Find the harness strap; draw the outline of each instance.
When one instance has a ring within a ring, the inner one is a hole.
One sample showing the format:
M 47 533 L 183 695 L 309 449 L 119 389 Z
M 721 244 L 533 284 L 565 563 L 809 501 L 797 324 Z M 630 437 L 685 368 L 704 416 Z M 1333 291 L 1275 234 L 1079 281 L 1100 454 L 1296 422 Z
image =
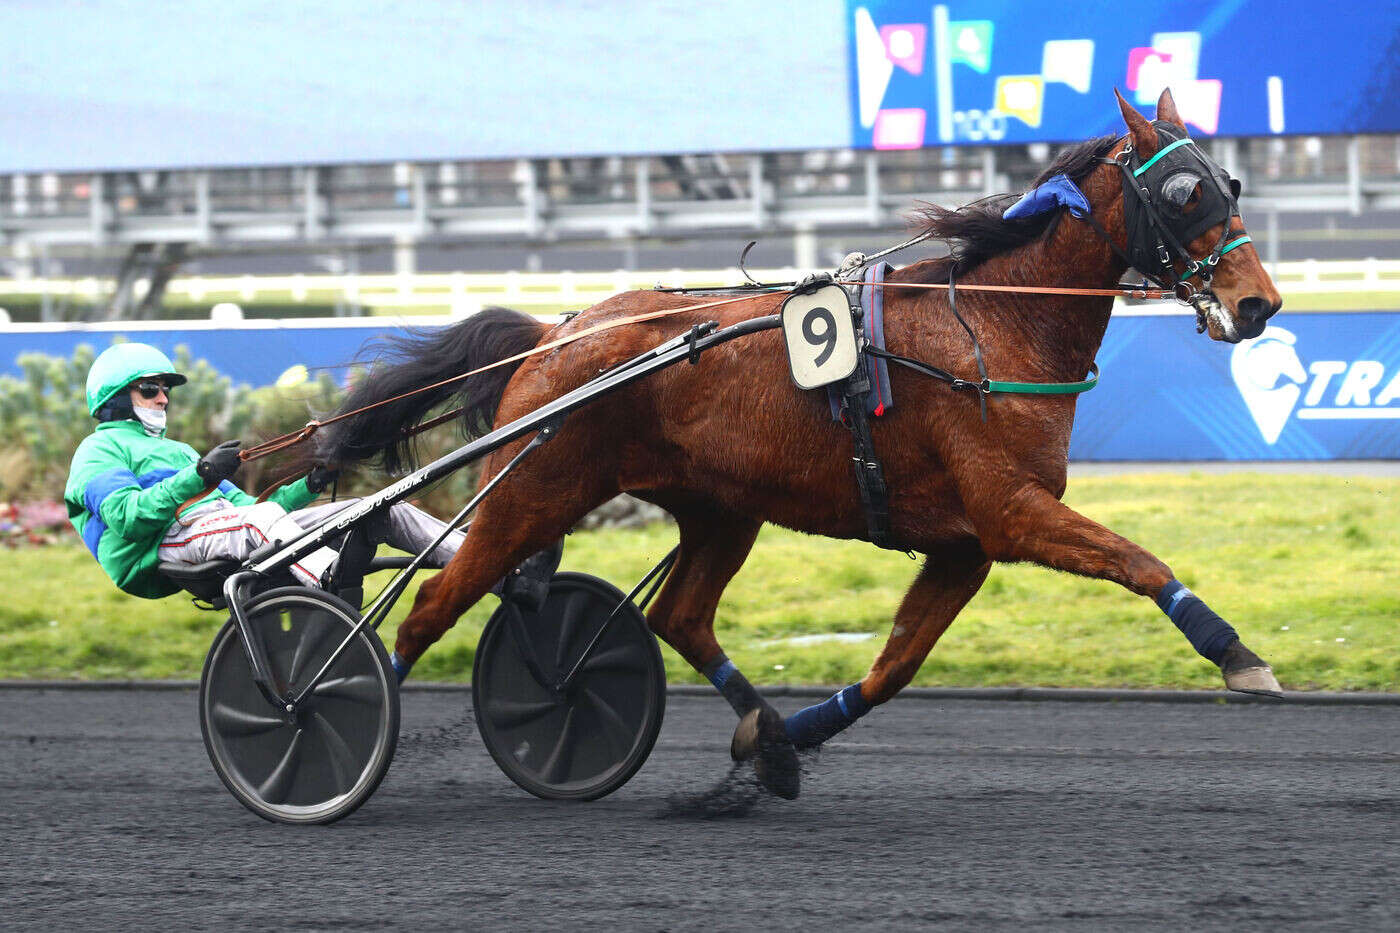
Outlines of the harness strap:
M 943 369 L 921 361 L 895 354 L 883 349 L 867 348 L 868 353 L 947 383 L 955 390 L 975 391 L 984 395 L 993 394 L 1035 394 L 1044 395 L 1075 394 L 1091 390 L 1098 384 L 1099 369 L 1096 363 L 1090 364 L 1090 374 L 1087 379 L 1074 382 L 1058 383 L 1037 383 L 984 379 L 980 382 L 962 379 Z
M 1133 262 L 1124 249 L 1118 246 L 1101 222 L 1091 213 L 1085 213 L 1081 215 L 1072 215 L 1077 219 L 1087 224 L 1100 239 L 1108 245 L 1117 258 L 1129 268 L 1133 268 Z M 1154 275 L 1145 271 L 1143 275 L 1149 280 L 1160 287 L 1163 283 Z
M 867 530 L 871 541 L 881 548 L 892 548 L 890 541 L 888 487 L 884 478 L 882 465 L 875 451 L 870 428 L 870 420 L 865 408 L 865 397 L 870 385 L 866 361 L 862 357 L 855 373 L 846 380 L 843 402 L 843 421 L 852 434 L 854 449 L 853 466 L 867 523 Z
M 1037 394 L 1052 395 L 1081 393 L 1092 389 L 1098 384 L 1099 370 L 1096 363 L 1090 363 L 1090 377 L 1081 381 L 1062 383 L 1034 383 L 1007 381 L 987 380 L 988 393 L 1017 394 Z
M 987 385 L 989 381 L 980 343 L 975 333 L 957 310 L 956 303 L 955 266 L 951 266 L 949 270 L 948 295 L 950 309 L 954 317 L 967 333 L 973 343 L 974 357 L 982 385 Z M 985 423 L 987 419 L 986 392 L 980 392 L 978 397 L 982 421 Z
M 856 288 L 861 309 L 859 326 L 864 328 L 864 346 L 885 348 L 883 311 L 884 293 L 881 289 L 864 287 L 870 284 L 880 284 L 893 266 L 882 262 L 868 267 L 862 284 Z M 870 376 L 871 390 L 865 399 L 866 411 L 878 419 L 894 406 L 887 363 L 877 358 L 872 361 Z M 841 383 L 826 386 L 832 420 L 841 421 L 843 397 Z
M 852 434 L 854 453 L 852 462 L 863 511 L 865 515 L 869 539 L 880 548 L 892 548 L 890 541 L 888 487 L 884 477 L 882 465 L 876 453 L 871 430 L 871 422 L 867 407 L 872 388 L 872 372 L 874 361 L 862 353 L 857 356 L 856 370 L 840 384 L 839 420 Z M 858 298 L 848 309 L 852 316 L 858 345 L 868 350 L 874 348 L 866 333 L 863 310 Z

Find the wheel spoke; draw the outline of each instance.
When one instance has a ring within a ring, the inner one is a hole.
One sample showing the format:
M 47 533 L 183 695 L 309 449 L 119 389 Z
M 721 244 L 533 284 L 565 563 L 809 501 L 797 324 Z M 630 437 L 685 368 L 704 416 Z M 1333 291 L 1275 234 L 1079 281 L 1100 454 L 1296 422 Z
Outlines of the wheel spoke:
M 502 604 L 506 613 L 506 623 L 519 659 L 535 681 L 544 689 L 550 690 L 554 684 L 546 675 L 540 665 L 521 612 L 514 604 L 506 602 Z
M 572 642 L 579 623 L 588 607 L 589 600 L 587 592 L 577 591 L 567 597 L 560 614 L 560 623 L 555 654 L 555 669 L 561 671 L 569 670 L 564 665 L 567 649 Z
M 535 701 L 533 702 L 495 698 L 489 702 L 487 709 L 493 723 L 499 729 L 513 729 L 538 720 L 557 708 L 557 702 L 553 700 Z
M 261 734 L 286 725 L 286 720 L 269 714 L 255 713 L 237 709 L 224 703 L 215 703 L 210 714 L 211 721 L 219 733 L 224 736 L 248 736 Z
M 259 796 L 266 802 L 272 804 L 285 803 L 297 772 L 304 730 L 298 729 L 279 763 L 258 789 Z
M 548 784 L 558 784 L 572 759 L 572 734 L 576 708 L 570 707 L 559 735 L 551 752 L 541 768 L 541 780 Z
M 603 724 L 602 732 L 614 749 L 626 754 L 630 749 L 633 737 L 633 731 L 610 703 L 592 689 L 585 687 L 581 693 L 589 699 Z
M 281 628 L 284 614 L 294 622 L 294 610 L 289 608 L 264 617 L 254 626 L 257 636 L 261 638 L 274 681 L 279 685 L 286 685 L 289 681 L 288 672 L 293 662 L 294 648 Z
M 358 768 L 355 756 L 334 725 L 318 712 L 313 711 L 311 717 L 326 748 L 332 771 L 335 777 L 337 793 L 346 793 L 353 786 Z
M 328 679 L 317 685 L 311 693 L 320 698 L 339 698 L 367 704 L 379 704 L 383 698 L 380 679 L 371 674 L 364 674 L 347 677 Z
M 330 633 L 339 627 L 320 613 L 293 613 L 292 618 L 298 634 L 296 649 L 287 676 L 287 683 L 296 684 L 309 661 L 321 647 Z
M 587 659 L 581 669 L 582 673 L 593 673 L 604 670 L 636 671 L 646 668 L 644 653 L 640 644 L 634 642 L 631 642 L 598 651 Z

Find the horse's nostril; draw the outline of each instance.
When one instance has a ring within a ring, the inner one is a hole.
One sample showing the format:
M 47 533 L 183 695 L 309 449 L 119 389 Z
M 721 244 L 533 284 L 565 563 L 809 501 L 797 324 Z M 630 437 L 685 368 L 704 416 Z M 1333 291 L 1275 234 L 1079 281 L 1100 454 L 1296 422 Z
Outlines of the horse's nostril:
M 1279 305 L 1257 296 L 1248 296 L 1238 301 L 1238 311 L 1241 316 L 1248 320 L 1256 322 L 1265 320 L 1272 316 L 1278 309 Z

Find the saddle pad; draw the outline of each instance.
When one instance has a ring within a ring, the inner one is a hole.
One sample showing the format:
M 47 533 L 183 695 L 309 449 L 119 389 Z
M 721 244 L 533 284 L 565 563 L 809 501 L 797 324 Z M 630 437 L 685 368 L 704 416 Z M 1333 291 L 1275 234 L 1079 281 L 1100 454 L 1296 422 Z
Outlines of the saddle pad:
M 863 313 L 862 318 L 863 329 L 871 345 L 880 349 L 885 349 L 883 310 L 884 288 L 862 286 L 858 291 Z M 866 398 L 867 413 L 877 417 L 889 410 L 893 404 L 887 361 L 877 357 L 866 355 L 865 362 L 871 373 L 871 389 Z M 880 283 L 893 267 L 887 263 L 877 263 L 868 269 L 865 276 L 865 283 Z M 827 389 L 833 420 L 840 421 L 841 394 L 837 385 Z

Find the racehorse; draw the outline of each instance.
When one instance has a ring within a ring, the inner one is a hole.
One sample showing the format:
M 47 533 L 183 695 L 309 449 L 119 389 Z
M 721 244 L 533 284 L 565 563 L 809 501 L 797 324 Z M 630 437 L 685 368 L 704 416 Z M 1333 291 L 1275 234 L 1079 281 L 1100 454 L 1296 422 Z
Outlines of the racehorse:
M 778 332 L 768 330 L 707 350 L 695 364 L 666 368 L 574 413 L 483 501 L 461 548 L 444 571 L 425 581 L 397 635 L 395 653 L 410 665 L 517 564 L 554 544 L 588 512 L 623 491 L 665 508 L 679 523 L 679 555 L 647 618 L 652 630 L 716 686 L 741 717 L 730 749 L 736 759 L 754 758 L 759 778 L 771 791 L 790 799 L 799 793 L 796 749 L 816 746 L 901 690 L 997 561 L 1026 562 L 1113 582 L 1157 602 L 1201 654 L 1220 666 L 1229 689 L 1282 695 L 1269 667 L 1157 557 L 1063 505 L 1074 395 L 1006 395 L 988 399 L 984 416 L 975 397 L 896 366 L 890 376 L 896 405 L 875 424 L 874 441 L 888 481 L 892 546 L 924 555 L 924 562 L 896 614 L 886 643 L 863 680 L 783 721 L 726 657 L 712 629 L 720 594 L 745 560 L 764 521 L 835 538 L 867 538 L 867 525 L 849 463 L 852 440 L 830 414 L 825 394 L 795 388 Z M 1117 96 L 1129 133 L 1084 142 L 1061 153 L 1036 184 L 1064 175 L 1083 195 L 1088 216 L 1060 207 L 1030 216 L 1002 217 L 1011 195 L 954 209 L 924 208 L 924 229 L 953 246 L 951 254 L 890 273 L 884 293 L 886 347 L 976 380 L 973 342 L 950 310 L 946 284 L 1113 288 L 1144 249 L 1168 280 L 1203 276 L 1191 298 L 1211 339 L 1232 343 L 1259 335 L 1282 302 L 1237 216 L 1238 185 L 1192 145 L 1169 92 L 1163 92 L 1153 123 Z M 777 312 L 784 295 L 762 294 L 714 307 L 617 327 L 330 426 L 317 456 L 341 464 L 380 454 L 393 466 L 409 456 L 402 430 L 459 392 L 474 430 L 510 422 L 695 325 L 713 319 L 724 325 Z M 397 360 L 375 370 L 342 405 L 345 413 L 615 319 L 687 305 L 694 298 L 639 290 L 617 295 L 553 327 L 508 309 L 490 309 L 432 334 L 399 339 Z M 1113 297 L 959 291 L 956 307 L 982 344 L 986 371 L 1001 379 L 1061 381 L 1083 379 L 1106 332 Z M 522 449 L 523 439 L 498 450 L 484 463 L 483 483 Z

